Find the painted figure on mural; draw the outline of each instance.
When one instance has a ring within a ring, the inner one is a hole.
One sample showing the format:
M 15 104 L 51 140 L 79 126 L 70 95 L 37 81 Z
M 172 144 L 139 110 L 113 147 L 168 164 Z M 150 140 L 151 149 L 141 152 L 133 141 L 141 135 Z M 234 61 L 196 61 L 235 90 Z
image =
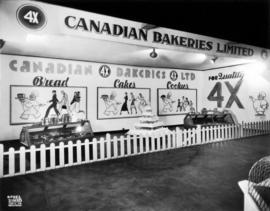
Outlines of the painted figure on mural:
M 25 120 L 29 120 L 30 118 L 37 119 L 41 116 L 41 114 L 39 108 L 46 105 L 37 101 L 38 93 L 39 92 L 33 91 L 32 91 L 27 99 L 26 95 L 23 93 L 18 93 L 16 98 L 14 99 L 18 99 L 22 105 L 23 111 L 23 112 L 20 116 L 20 118 Z
M 122 112 L 127 112 L 129 114 L 127 102 L 128 102 L 128 94 L 129 93 L 125 92 L 124 100 L 124 104 L 123 102 L 120 112 L 120 115 L 122 115 Z
M 256 98 L 252 96 L 249 97 L 251 100 L 253 104 L 253 107 L 256 113 L 256 116 L 265 116 L 265 111 L 268 109 L 269 105 L 268 101 L 266 99 L 266 93 L 262 91 L 261 93 L 260 91 Z
M 60 113 L 57 108 L 57 105 L 59 101 L 57 98 L 56 90 L 53 90 L 52 93 L 52 99 L 49 101 L 48 102 L 52 104 L 47 108 L 45 116 L 45 118 L 47 118 L 49 114 L 51 109 L 54 109 L 55 112 L 58 117 Z
M 173 103 L 176 102 L 172 100 L 172 93 L 170 92 L 168 92 L 167 95 L 161 95 L 162 103 L 163 101 L 163 106 L 162 111 L 165 112 L 169 112 L 167 111 L 171 112 L 173 109 Z
M 142 94 L 143 93 L 139 93 L 137 98 L 139 101 L 138 108 L 141 113 L 143 113 L 144 108 L 147 104 L 147 102 Z
M 106 94 L 102 95 L 101 98 L 104 101 L 105 105 L 105 109 L 103 113 L 107 116 L 110 116 L 112 113 L 112 115 L 116 115 L 118 112 L 118 106 L 120 103 L 116 101 L 116 94 L 115 92 L 111 92 L 110 96 Z
M 131 99 L 129 100 L 131 101 L 130 106 L 130 111 L 132 115 L 133 112 L 131 111 L 135 110 L 136 115 L 137 113 L 137 108 L 135 103 L 136 101 L 136 99 L 132 91 L 130 94 Z
M 177 107 L 176 112 L 179 112 L 177 111 L 181 112 L 182 110 L 182 103 L 180 99 L 178 99 L 177 102 Z
M 192 113 L 196 112 L 196 111 L 193 105 L 193 101 L 191 99 L 189 102 L 190 112 Z
M 70 104 L 70 110 L 73 112 L 77 112 L 77 114 L 80 110 L 80 102 L 81 100 L 80 91 L 75 91 L 74 94 L 73 98 Z
M 62 98 L 59 103 L 60 105 L 59 111 L 60 113 L 64 111 L 64 113 L 66 113 L 70 111 L 70 109 L 68 95 L 64 90 L 61 90 Z

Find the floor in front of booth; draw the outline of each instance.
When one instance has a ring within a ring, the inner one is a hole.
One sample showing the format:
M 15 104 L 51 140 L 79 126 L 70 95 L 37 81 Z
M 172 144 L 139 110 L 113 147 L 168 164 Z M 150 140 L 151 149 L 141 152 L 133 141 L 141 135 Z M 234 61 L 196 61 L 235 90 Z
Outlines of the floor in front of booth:
M 68 211 L 91 210 L 109 211 L 118 210 L 139 210 L 143 211 L 162 210 L 170 211 L 185 210 L 206 210 L 216 210 L 236 211 L 243 210 L 243 196 L 237 184 L 239 180 L 247 179 L 249 170 L 254 163 L 262 157 L 270 154 L 270 136 L 261 136 L 257 137 L 191 147 L 115 160 L 71 167 L 28 175 L 2 179 L 0 181 L 0 204 L 2 204 L 2 210 L 7 210 L 7 196 L 18 195 L 22 198 L 22 207 L 10 209 L 15 210 L 37 211 L 42 210 L 63 210 Z

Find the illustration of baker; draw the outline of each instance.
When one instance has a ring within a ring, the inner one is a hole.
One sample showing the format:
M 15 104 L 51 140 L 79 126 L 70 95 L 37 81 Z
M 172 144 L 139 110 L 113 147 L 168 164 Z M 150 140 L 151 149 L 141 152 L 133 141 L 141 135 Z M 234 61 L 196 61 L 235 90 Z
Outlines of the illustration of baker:
M 27 99 L 25 93 L 18 93 L 16 98 L 14 99 L 18 99 L 22 105 L 23 111 L 23 112 L 20 116 L 21 119 L 28 120 L 31 118 L 38 119 L 41 115 L 39 108 L 46 105 L 37 101 L 38 93 L 37 91 L 32 91 Z
M 259 95 L 258 93 L 257 98 L 252 97 L 254 96 L 250 96 L 248 97 L 252 100 L 254 111 L 255 109 L 256 115 L 257 116 L 265 116 L 265 111 L 268 109 L 269 105 L 268 101 L 266 99 L 266 93 L 262 91 L 263 92 L 259 92 Z
M 161 95 L 162 103 L 163 101 L 163 106 L 162 110 L 163 112 L 167 112 L 170 111 L 170 113 L 173 109 L 173 103 L 176 101 L 173 101 L 171 97 L 172 97 L 172 93 L 170 92 L 168 92 L 167 95 Z
M 55 112 L 58 117 L 60 114 L 60 113 L 57 108 L 57 105 L 59 101 L 57 98 L 56 90 L 53 90 L 52 93 L 52 99 L 49 101 L 48 102 L 52 104 L 47 108 L 46 113 L 44 119 L 45 119 L 47 118 L 49 114 L 51 109 L 54 109 Z
M 122 104 L 118 102 L 117 102 L 115 98 L 116 98 L 116 94 L 115 92 L 111 92 L 110 96 L 106 94 L 101 95 L 101 99 L 104 101 L 105 105 L 104 115 L 109 116 L 112 114 L 112 115 L 116 115 L 118 112 L 118 105 Z

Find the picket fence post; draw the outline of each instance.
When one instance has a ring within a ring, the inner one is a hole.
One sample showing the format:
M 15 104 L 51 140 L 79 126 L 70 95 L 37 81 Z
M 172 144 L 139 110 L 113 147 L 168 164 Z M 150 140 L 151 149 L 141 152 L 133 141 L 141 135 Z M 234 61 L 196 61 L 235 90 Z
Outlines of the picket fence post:
M 148 134 L 145 139 L 146 143 L 145 141 L 146 147 L 146 153 L 150 152 L 149 151 L 149 150 L 150 146 L 149 148 L 150 143 L 148 142 L 150 142 L 150 138 L 151 138 Z
M 192 136 L 191 134 L 192 145 L 196 145 L 197 141 L 196 143 L 196 129 L 194 128 L 192 128 L 191 132 Z
M 99 142 L 99 147 L 100 151 L 99 149 L 100 154 L 99 158 L 101 159 L 99 160 L 104 160 L 105 158 L 105 141 L 104 137 L 101 137 L 98 142 Z
M 240 124 L 239 123 L 240 134 L 240 138 L 244 137 L 243 124 L 244 123 Z
M 176 148 L 176 137 L 175 130 L 171 131 L 170 130 L 170 134 L 172 137 L 172 148 Z
M 98 159 L 97 144 L 97 140 L 95 137 L 92 141 L 93 145 L 92 149 L 93 151 L 92 150 L 93 156 L 93 161 L 97 161 Z
M 26 161 L 25 157 L 26 153 L 25 148 L 24 146 L 21 146 L 19 151 L 20 155 L 19 153 L 20 165 L 20 174 L 25 174 L 26 170 L 26 164 L 25 160 Z M 1 158 L 1 149 L 0 150 L 0 160 Z M 0 171 L 0 179 L 1 177 L 1 169 Z M 0 163 L 0 169 L 1 167 L 1 161 Z M 1 148 L 1 145 L 0 147 Z
M 124 137 L 122 136 L 120 136 L 120 156 L 123 157 L 125 153 L 123 152 L 125 152 L 124 147 Z
M 140 153 L 143 153 L 144 151 L 144 142 L 143 137 L 144 136 L 140 135 L 139 140 L 139 147 Z
M 118 148 L 118 140 L 116 136 L 114 136 L 113 139 L 113 154 L 114 158 L 118 157 L 118 151 L 119 153 Z
M 106 159 L 108 159 L 112 157 L 111 154 L 111 136 L 108 132 L 106 135 L 106 141 L 107 145 L 106 148 L 107 150 Z
M 62 142 L 60 142 L 59 147 L 59 167 L 64 167 L 64 143 Z
M 131 155 L 131 139 L 130 135 L 127 135 L 127 146 L 126 144 L 127 148 L 127 156 L 130 155 Z
M 11 147 L 8 152 L 9 152 L 9 175 L 12 176 L 15 174 L 15 162 L 14 149 L 15 148 Z
M 209 140 L 209 127 L 208 126 L 204 128 L 204 134 L 205 132 L 204 139 L 204 143 L 207 143 Z
M 36 168 L 36 148 L 33 144 L 30 148 L 30 172 L 35 172 Z
M 1 179 L 4 175 L 4 149 L 3 144 L 0 144 L 0 177 Z
M 138 136 L 137 135 L 133 135 L 133 152 L 134 154 L 138 154 Z
M 40 148 L 40 168 L 43 172 L 46 168 L 46 148 L 45 144 L 42 144 Z
M 151 150 L 152 152 L 156 151 L 156 146 L 155 148 L 156 143 L 155 145 L 156 135 L 154 134 L 151 139 Z
M 213 137 L 212 135 L 212 141 L 215 142 L 217 138 L 217 127 L 215 124 L 212 128 L 212 133 Z
M 237 138 L 235 136 L 235 125 L 231 125 L 231 129 L 232 135 L 231 134 L 232 139 L 233 139 Z
M 84 143 L 85 143 L 85 162 L 89 162 L 90 161 L 89 150 L 89 139 L 86 139 Z
M 176 127 L 176 131 L 175 129 L 176 135 L 176 146 L 177 148 L 181 147 L 182 135 L 182 130 L 179 129 L 179 127 Z
M 185 128 L 183 131 L 182 145 L 182 147 L 185 147 L 186 145 L 187 134 L 187 130 Z
M 77 140 L 76 145 L 77 151 L 76 155 L 77 153 L 77 164 L 81 164 L 82 162 L 82 156 L 81 151 L 82 145 L 81 144 L 81 140 Z
M 55 168 L 55 145 L 56 144 L 52 143 L 50 145 L 50 168 Z
M 161 140 L 160 139 L 161 135 L 157 136 L 155 138 L 157 141 L 157 150 L 160 151 L 161 149 Z
M 73 142 L 72 141 L 68 141 L 68 165 L 73 165 Z

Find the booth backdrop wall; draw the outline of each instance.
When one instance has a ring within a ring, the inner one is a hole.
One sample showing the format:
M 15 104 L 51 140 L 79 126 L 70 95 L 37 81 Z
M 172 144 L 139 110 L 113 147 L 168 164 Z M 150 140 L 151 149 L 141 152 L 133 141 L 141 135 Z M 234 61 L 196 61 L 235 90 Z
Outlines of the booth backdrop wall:
M 20 131 L 24 125 L 42 121 L 45 117 L 46 112 L 51 105 L 51 108 L 48 113 L 48 117 L 55 116 L 56 112 L 52 100 L 54 89 L 59 103 L 55 106 L 58 112 L 63 112 L 62 106 L 63 92 L 68 96 L 67 110 L 71 112 L 72 116 L 78 117 L 85 115 L 91 122 L 94 132 L 120 130 L 133 128 L 134 123 L 138 122 L 145 104 L 150 102 L 154 113 L 159 115 L 161 120 L 167 125 L 173 125 L 182 124 L 185 114 L 191 110 L 197 111 L 201 107 L 200 103 L 200 99 L 202 87 L 202 72 L 159 68 L 150 68 L 74 61 L 68 60 L 53 59 L 8 55 L 0 55 L 1 67 L 1 77 L 0 90 L 1 88 L 0 103 L 1 107 L 0 114 L 1 120 L 0 124 L 1 130 L 0 140 L 18 139 Z M 133 97 L 133 102 L 134 106 L 131 106 Z M 76 93 L 80 96 L 76 98 Z

